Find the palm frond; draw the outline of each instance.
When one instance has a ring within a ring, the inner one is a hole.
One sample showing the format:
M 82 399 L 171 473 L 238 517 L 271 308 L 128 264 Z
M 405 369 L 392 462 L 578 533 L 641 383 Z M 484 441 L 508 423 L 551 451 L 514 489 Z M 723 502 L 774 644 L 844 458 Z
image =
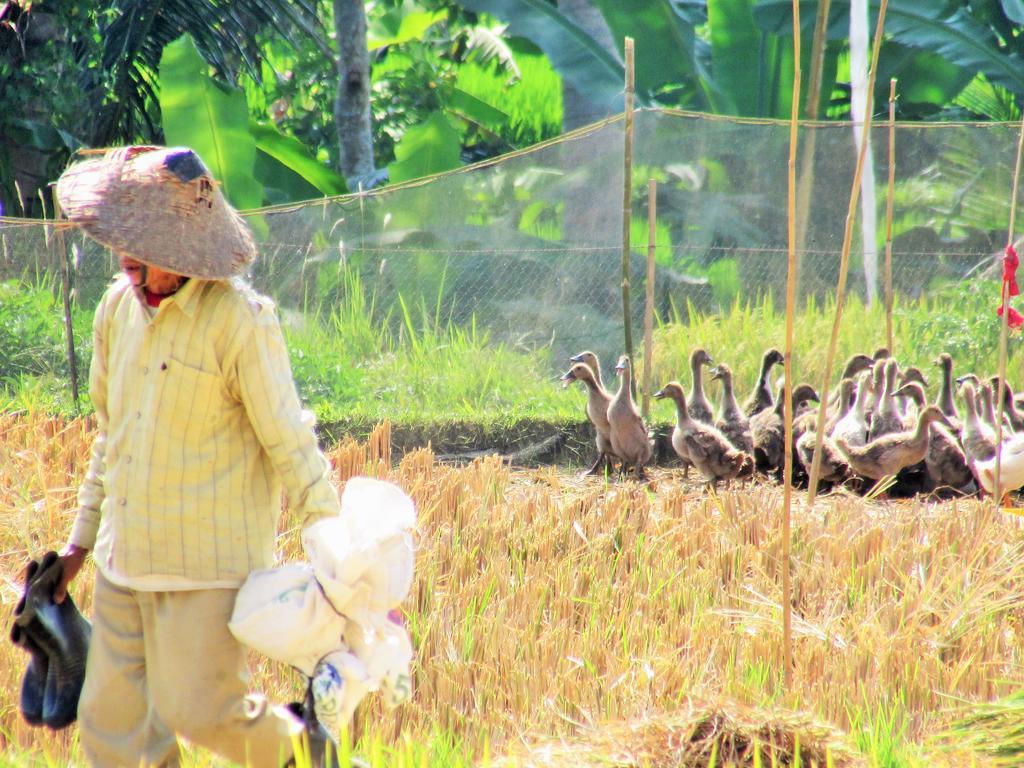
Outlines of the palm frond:
M 513 52 L 502 36 L 506 27 L 502 25 L 492 28 L 477 26 L 467 31 L 466 38 L 466 45 L 470 59 L 475 59 L 482 64 L 486 64 L 492 61 L 498 61 L 503 70 L 510 73 L 513 81 L 519 81 L 522 76 Z
M 234 83 L 243 72 L 259 82 L 261 77 L 261 57 L 256 35 L 276 35 L 295 48 L 302 41 L 312 40 L 328 57 L 333 55 L 312 0 L 117 0 L 104 16 L 107 21 L 99 30 L 101 39 L 100 65 L 108 84 L 106 89 L 93 88 L 96 119 L 88 143 L 105 146 L 119 141 L 160 140 L 156 84 L 160 58 L 165 46 L 186 32 L 192 35 L 201 54 L 221 78 Z

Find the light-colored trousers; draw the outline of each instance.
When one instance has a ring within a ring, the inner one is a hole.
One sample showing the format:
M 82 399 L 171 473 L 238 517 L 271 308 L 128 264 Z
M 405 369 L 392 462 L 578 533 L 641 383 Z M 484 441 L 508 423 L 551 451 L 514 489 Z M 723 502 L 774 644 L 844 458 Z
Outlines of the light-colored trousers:
M 93 603 L 93 633 L 87 661 L 86 677 L 78 709 L 81 744 L 90 763 L 101 768 L 178 765 L 177 735 L 251 768 L 279 768 L 292 756 L 292 735 L 301 732 L 301 722 L 284 707 L 271 707 L 263 697 L 245 695 L 248 677 L 244 648 L 227 629 L 237 590 L 225 589 L 161 592 L 137 591 L 118 587 L 97 572 Z

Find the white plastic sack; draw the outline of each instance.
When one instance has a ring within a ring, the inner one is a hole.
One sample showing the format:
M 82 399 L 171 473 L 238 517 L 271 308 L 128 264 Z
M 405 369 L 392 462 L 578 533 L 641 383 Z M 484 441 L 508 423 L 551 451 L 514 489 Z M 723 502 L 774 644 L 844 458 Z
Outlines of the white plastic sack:
M 411 586 L 414 568 L 414 552 L 411 535 L 415 522 L 415 509 L 412 501 L 400 488 L 390 483 L 359 477 L 348 480 L 341 498 L 341 515 L 316 522 L 303 532 L 302 543 L 317 578 L 327 597 L 338 612 L 356 621 L 368 621 L 369 614 L 386 612 L 404 601 Z
M 354 636 L 346 637 L 348 651 L 339 650 L 327 655 L 317 664 L 312 683 L 315 710 L 317 717 L 333 734 L 349 723 L 357 705 L 368 692 L 381 690 L 386 706 L 393 708 L 407 700 L 412 693 L 409 666 L 412 660 L 413 650 L 405 628 L 389 618 L 386 626 L 361 638 Z M 351 622 L 350 629 L 357 629 Z
M 347 723 L 359 701 L 369 692 L 381 690 L 390 707 L 402 702 L 412 692 L 409 668 L 413 652 L 408 633 L 391 613 L 409 593 L 415 566 L 411 532 L 416 520 L 413 501 L 394 484 L 366 478 L 349 479 L 342 496 L 340 516 L 319 521 L 303 532 L 303 545 L 311 564 L 293 565 L 251 573 L 239 591 L 229 628 L 238 640 L 276 660 L 290 664 L 312 679 L 318 718 L 335 732 Z
M 297 564 L 251 573 L 239 591 L 228 629 L 240 642 L 263 653 L 269 657 L 295 666 L 308 676 L 312 675 L 318 660 L 338 648 L 347 623 L 346 619 L 335 611 L 324 595 L 309 565 Z

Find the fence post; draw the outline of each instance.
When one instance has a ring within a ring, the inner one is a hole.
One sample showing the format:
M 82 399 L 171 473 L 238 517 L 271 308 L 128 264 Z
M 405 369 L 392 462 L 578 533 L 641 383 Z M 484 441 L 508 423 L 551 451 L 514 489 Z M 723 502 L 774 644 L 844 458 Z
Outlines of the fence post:
M 1008 336 L 1009 326 L 1009 284 L 1004 279 L 1001 283 L 1001 300 L 1002 312 L 999 348 L 998 391 L 998 409 L 996 423 L 996 462 L 994 484 L 993 484 L 995 511 L 999 510 L 1002 500 L 1003 486 L 1001 481 L 1003 422 L 1005 406 L 1005 398 Z M 1008 247 L 1012 246 L 1022 157 L 1024 146 L 1024 120 L 1022 120 L 1018 142 L 1012 187 L 1010 206 L 1007 243 Z
M 653 328 L 655 273 L 657 182 L 653 179 L 648 180 L 648 234 L 646 296 L 644 322 L 644 354 L 642 415 L 646 420 L 649 416 L 651 391 L 651 383 L 653 348 Z
M 630 37 L 626 37 L 624 50 L 625 66 L 624 158 L 623 194 L 622 269 L 622 292 L 625 347 L 625 353 L 634 365 L 630 300 L 630 247 L 631 225 L 631 194 L 633 151 L 633 107 L 634 85 L 634 40 Z
M 891 356 L 896 357 L 893 329 L 893 305 L 894 301 L 893 290 L 892 261 L 892 239 L 894 203 L 895 163 L 895 109 L 897 80 L 893 77 L 890 82 L 889 111 L 889 146 L 888 185 L 886 217 L 885 265 L 884 267 L 887 343 Z
M 61 275 L 66 347 L 72 393 L 76 412 L 81 413 L 77 366 L 73 331 L 71 289 L 71 278 L 67 250 L 62 223 L 63 219 L 63 213 L 54 190 L 51 184 L 51 190 L 54 213 L 54 234 Z
M 791 542 L 791 515 L 793 464 L 793 392 L 792 357 L 794 330 L 794 312 L 797 271 L 797 208 L 796 159 L 797 153 L 801 80 L 800 47 L 800 17 L 799 0 L 793 0 L 794 61 L 793 94 L 791 108 L 787 181 L 788 190 L 787 205 L 787 223 L 788 245 L 784 370 L 784 440 L 782 532 L 783 547 L 782 560 L 783 669 L 784 688 L 788 693 L 792 687 L 792 647 L 791 566 L 790 562 Z

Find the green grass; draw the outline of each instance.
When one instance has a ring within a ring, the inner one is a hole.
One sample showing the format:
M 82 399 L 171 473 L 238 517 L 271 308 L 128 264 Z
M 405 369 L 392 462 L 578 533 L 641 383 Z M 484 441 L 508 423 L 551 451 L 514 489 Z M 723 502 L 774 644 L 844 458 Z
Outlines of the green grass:
M 936 391 L 940 375 L 933 362 L 940 352 L 949 352 L 955 360 L 955 376 L 972 370 L 982 376 L 995 374 L 998 368 L 999 320 L 995 313 L 999 292 L 998 282 L 981 281 L 945 286 L 919 299 L 898 301 L 894 310 L 894 351 L 902 366 L 917 365 L 929 380 L 929 391 Z M 726 314 L 703 314 L 690 307 L 678 308 L 672 319 L 655 330 L 654 359 L 655 384 L 674 378 L 689 382 L 688 357 L 692 349 L 703 345 L 715 361 L 728 363 L 734 373 L 738 397 L 743 398 L 756 381 L 763 351 L 772 345 L 783 351 L 785 343 L 785 309 L 769 296 L 753 301 L 737 298 Z M 822 303 L 811 298 L 796 312 L 793 361 L 794 379 L 819 386 L 823 376 L 835 310 L 835 300 L 831 296 Z M 857 296 L 850 296 L 845 304 L 831 381 L 834 388 L 846 357 L 858 352 L 872 353 L 877 347 L 886 346 L 885 313 L 880 302 L 869 308 Z M 1008 379 L 1015 388 L 1024 385 L 1024 357 L 1019 336 L 1010 337 Z M 773 377 L 782 376 L 781 368 L 774 369 Z M 711 387 L 717 397 L 718 386 Z
M 395 422 L 425 422 L 461 419 L 486 424 L 511 422 L 524 418 L 580 420 L 580 399 L 568 396 L 555 383 L 552 364 L 545 350 L 531 356 L 502 344 L 491 343 L 488 334 L 473 322 L 462 328 L 442 320 L 438 308 L 413 308 L 400 301 L 396 319 L 389 315 L 375 321 L 372 303 L 365 303 L 357 287 L 348 294 L 355 297 L 325 316 L 321 312 L 294 324 L 286 324 L 286 334 L 292 354 L 293 370 L 301 393 L 323 421 L 351 418 L 369 421 L 387 418 Z
M 481 65 L 475 62 L 467 62 L 459 65 L 456 83 L 458 87 L 499 109 L 510 117 L 501 128 L 500 135 L 513 147 L 523 147 L 557 136 L 561 131 L 562 108 L 561 95 L 561 78 L 543 55 L 521 51 L 516 53 L 515 59 L 522 78 L 515 80 L 495 63 Z
M 549 348 L 531 352 L 493 341 L 487 330 L 474 321 L 458 326 L 444 316 L 439 303 L 399 304 L 383 309 L 355 278 L 348 278 L 337 303 L 305 312 L 281 311 L 299 392 L 321 421 L 375 422 L 386 417 L 395 423 L 449 423 L 460 420 L 497 427 L 525 420 L 577 422 L 582 418 L 584 395 L 578 386 L 566 392 L 556 380 L 567 361 L 552 359 Z M 69 414 L 75 411 L 70 392 L 61 306 L 50 285 L 0 283 L 0 407 Z M 902 364 L 920 366 L 936 390 L 939 374 L 932 361 L 943 350 L 955 356 L 957 374 L 971 370 L 985 376 L 997 371 L 999 322 L 993 310 L 999 284 L 978 281 L 942 288 L 919 300 L 900 301 L 895 310 L 895 351 Z M 753 301 L 736 299 L 727 313 L 703 314 L 690 307 L 677 309 L 674 316 L 657 327 L 654 338 L 654 387 L 673 379 L 689 382 L 688 354 L 696 346 L 705 346 L 716 362 L 727 362 L 733 370 L 740 399 L 751 389 L 767 346 L 784 347 L 785 316 L 770 296 Z M 820 386 L 834 313 L 834 299 L 819 303 L 809 299 L 795 317 L 794 373 L 796 378 Z M 884 311 L 879 303 L 869 309 L 853 295 L 846 303 L 832 379 L 834 387 L 844 359 L 855 352 L 870 352 L 885 343 Z M 91 311 L 78 307 L 73 315 L 81 391 L 87 390 L 91 335 Z M 1019 337 L 1011 337 L 1008 373 L 1011 385 L 1024 386 L 1024 363 Z M 655 410 L 658 419 L 670 420 L 670 411 Z M 717 386 L 709 382 L 709 391 L 717 398 Z

